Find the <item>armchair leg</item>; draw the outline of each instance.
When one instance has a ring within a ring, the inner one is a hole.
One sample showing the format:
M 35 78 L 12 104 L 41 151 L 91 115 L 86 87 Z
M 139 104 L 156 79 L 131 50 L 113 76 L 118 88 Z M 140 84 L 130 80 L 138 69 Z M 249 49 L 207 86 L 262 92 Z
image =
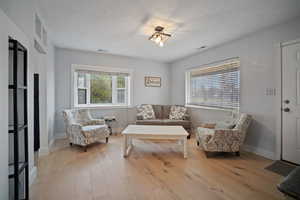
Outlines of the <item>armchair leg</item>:
M 107 136 L 106 139 L 106 143 L 108 143 L 109 138 Z
M 240 152 L 238 151 L 239 152 L 235 152 L 236 156 L 240 156 Z
M 82 147 L 84 148 L 84 152 L 87 152 L 87 146 Z
M 210 152 L 204 151 L 204 152 L 206 156 L 206 158 L 211 158 L 212 157 L 212 153 Z
M 201 145 L 200 144 L 198 140 L 197 142 L 197 146 Z
M 69 143 L 70 146 L 74 145 L 72 144 L 74 143 Z

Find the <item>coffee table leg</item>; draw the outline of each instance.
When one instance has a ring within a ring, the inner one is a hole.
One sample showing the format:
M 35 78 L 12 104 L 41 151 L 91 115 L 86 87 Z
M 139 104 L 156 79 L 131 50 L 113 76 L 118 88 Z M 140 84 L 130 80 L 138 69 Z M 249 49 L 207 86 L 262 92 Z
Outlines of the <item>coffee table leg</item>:
M 124 135 L 124 139 L 123 150 L 123 157 L 126 157 L 127 155 L 128 142 L 127 139 L 128 141 L 127 135 Z
M 133 147 L 131 146 L 133 146 L 132 137 L 131 137 L 127 140 L 129 140 L 129 146 Z
M 184 158 L 187 158 L 187 137 L 184 137 L 183 142 L 183 154 Z

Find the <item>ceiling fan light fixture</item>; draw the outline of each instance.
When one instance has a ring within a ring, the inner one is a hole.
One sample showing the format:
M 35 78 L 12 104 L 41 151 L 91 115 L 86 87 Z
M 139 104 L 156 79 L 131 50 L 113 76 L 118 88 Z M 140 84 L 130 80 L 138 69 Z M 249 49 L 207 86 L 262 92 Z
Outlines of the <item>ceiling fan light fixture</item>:
M 164 45 L 163 41 L 162 43 L 161 41 L 159 44 L 160 47 L 163 47 Z
M 163 47 L 165 42 L 172 36 L 169 34 L 167 34 L 163 32 L 164 28 L 165 27 L 158 26 L 156 27 L 155 28 L 155 32 L 149 37 L 149 41 L 150 40 L 156 43 L 158 46 Z

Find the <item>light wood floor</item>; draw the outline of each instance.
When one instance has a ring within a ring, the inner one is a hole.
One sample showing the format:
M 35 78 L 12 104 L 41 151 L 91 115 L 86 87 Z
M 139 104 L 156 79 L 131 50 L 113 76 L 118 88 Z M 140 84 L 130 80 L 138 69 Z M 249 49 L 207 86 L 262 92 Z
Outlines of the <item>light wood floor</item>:
M 253 200 L 284 199 L 282 195 L 276 190 L 276 184 L 283 178 L 273 173 L 263 169 L 269 165 L 272 161 L 250 153 L 242 152 L 240 158 L 233 155 L 221 155 L 207 159 L 204 153 L 197 148 L 194 138 L 188 141 L 188 149 L 189 155 L 188 159 L 183 159 L 181 148 L 176 142 L 155 142 L 143 140 L 135 140 L 133 150 L 128 158 L 122 158 L 122 136 L 112 136 L 108 144 L 103 143 L 94 145 L 84 152 L 78 147 L 70 147 L 65 139 L 56 142 L 54 151 L 47 156 L 40 158 L 38 168 L 38 176 L 31 188 L 31 200 L 38 200 L 125 200 L 129 199 L 140 200 L 216 200 L 220 199 Z

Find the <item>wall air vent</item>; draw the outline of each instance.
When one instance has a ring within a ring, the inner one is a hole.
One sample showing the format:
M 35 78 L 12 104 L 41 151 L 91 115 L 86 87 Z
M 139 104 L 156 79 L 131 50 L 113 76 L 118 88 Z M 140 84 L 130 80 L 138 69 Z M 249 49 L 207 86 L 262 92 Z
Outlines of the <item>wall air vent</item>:
M 208 47 L 206 46 L 202 46 L 196 49 L 201 50 L 202 50 Z
M 42 38 L 44 46 L 47 46 L 47 39 L 48 41 L 47 31 L 45 29 L 44 27 L 42 33 L 43 33 L 42 36 L 43 40 Z
M 40 40 L 42 37 L 42 24 L 40 19 L 38 15 L 36 13 L 35 18 L 35 32 L 36 34 L 39 38 Z
M 34 39 L 34 46 L 37 51 L 42 54 L 46 54 L 46 51 L 44 49 L 36 39 Z
M 35 48 L 39 53 L 46 54 L 47 50 L 48 40 L 48 36 L 47 31 L 42 21 L 42 20 L 36 12 L 35 17 L 35 28 L 34 45 Z
M 103 49 L 97 49 L 97 52 L 104 53 L 109 52 L 107 50 Z

